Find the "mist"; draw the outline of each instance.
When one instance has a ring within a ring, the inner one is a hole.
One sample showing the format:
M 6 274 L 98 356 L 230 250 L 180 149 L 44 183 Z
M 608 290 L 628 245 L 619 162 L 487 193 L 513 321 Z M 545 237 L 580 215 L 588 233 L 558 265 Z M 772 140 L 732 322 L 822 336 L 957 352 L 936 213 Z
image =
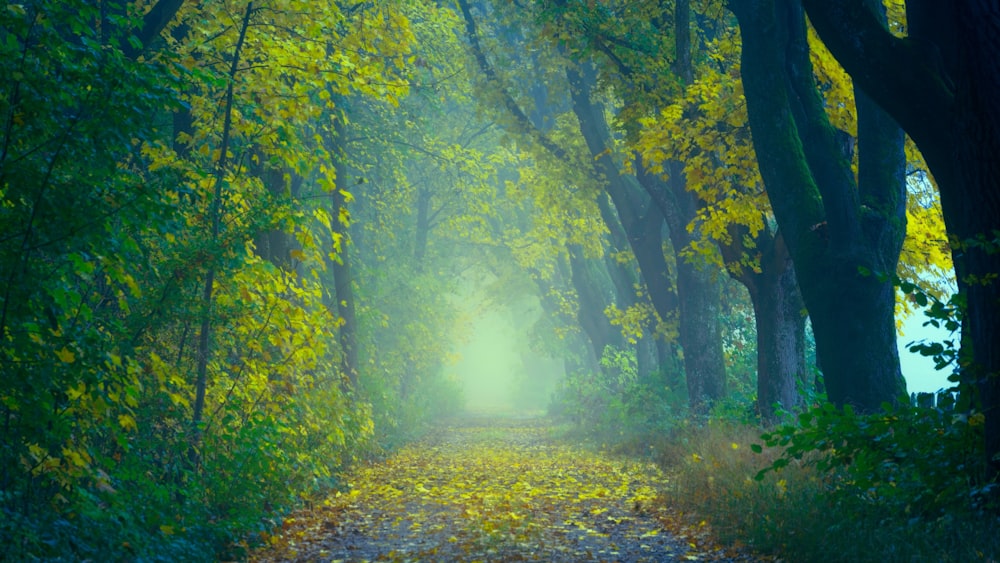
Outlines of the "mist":
M 459 338 L 455 345 L 453 363 L 445 368 L 446 375 L 461 384 L 465 410 L 472 414 L 534 415 L 544 413 L 557 383 L 564 375 L 563 359 L 552 358 L 532 348 L 532 330 L 543 314 L 536 296 L 528 294 L 516 295 L 501 303 L 490 297 L 489 284 L 494 281 L 487 276 L 488 280 L 469 281 L 453 299 L 462 311 Z

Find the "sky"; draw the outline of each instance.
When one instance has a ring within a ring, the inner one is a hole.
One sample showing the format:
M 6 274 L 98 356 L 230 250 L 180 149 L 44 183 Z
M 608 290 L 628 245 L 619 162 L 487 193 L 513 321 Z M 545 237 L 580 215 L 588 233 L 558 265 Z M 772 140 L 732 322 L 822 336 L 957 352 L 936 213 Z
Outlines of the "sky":
M 902 330 L 904 334 L 898 338 L 898 343 L 901 367 L 909 392 L 934 392 L 940 389 L 950 387 L 951 383 L 946 380 L 951 370 L 935 371 L 933 360 L 908 351 L 908 345 L 915 341 L 926 340 L 930 342 L 938 342 L 952 338 L 946 330 L 921 326 L 927 319 L 922 313 L 917 312 L 904 321 Z

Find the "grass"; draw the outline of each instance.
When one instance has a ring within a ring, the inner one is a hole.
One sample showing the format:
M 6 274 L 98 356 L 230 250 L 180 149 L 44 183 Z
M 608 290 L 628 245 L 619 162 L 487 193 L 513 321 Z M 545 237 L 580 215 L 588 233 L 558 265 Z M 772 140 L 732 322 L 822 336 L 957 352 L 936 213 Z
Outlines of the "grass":
M 762 555 L 773 555 L 787 561 L 915 562 L 926 561 L 944 562 L 995 561 L 1000 555 L 1000 520 L 995 512 L 953 509 L 932 516 L 911 505 L 900 506 L 899 498 L 885 503 L 867 491 L 853 490 L 850 476 L 844 470 L 818 471 L 812 464 L 794 462 L 778 471 L 768 471 L 761 481 L 754 477 L 781 455 L 779 449 L 765 447 L 761 453 L 753 453 L 750 444 L 761 444 L 759 427 L 714 421 L 704 426 L 682 426 L 677 432 L 652 447 L 661 466 L 665 468 L 673 483 L 663 500 L 685 514 L 693 522 L 707 521 L 722 544 L 745 546 Z

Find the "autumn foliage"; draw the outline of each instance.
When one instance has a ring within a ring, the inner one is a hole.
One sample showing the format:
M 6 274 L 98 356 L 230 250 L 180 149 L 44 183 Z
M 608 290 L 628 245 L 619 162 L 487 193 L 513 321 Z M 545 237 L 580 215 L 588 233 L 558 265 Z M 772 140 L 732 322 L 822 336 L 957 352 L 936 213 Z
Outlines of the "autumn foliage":
M 217 560 L 247 557 L 526 559 L 531 552 L 554 560 L 721 557 L 708 532 L 731 544 L 778 556 L 820 558 L 817 545 L 788 538 L 831 537 L 864 553 L 900 559 L 995 558 L 994 544 L 951 550 L 968 530 L 988 538 L 995 518 L 1000 422 L 995 367 L 997 255 L 993 50 L 972 48 L 991 18 L 973 18 L 975 1 L 37 0 L 0 3 L 0 543 L 10 559 Z M 467 383 L 484 374 L 455 372 L 476 324 L 493 312 L 513 318 L 518 332 L 507 411 L 547 409 L 548 418 L 478 420 L 450 418 L 464 409 L 462 377 Z M 911 406 L 899 354 L 919 353 L 950 373 L 943 405 Z M 927 310 L 927 323 L 950 333 L 937 341 L 897 346 L 904 316 Z M 862 514 L 886 535 L 852 532 L 832 520 Z M 886 49 L 860 61 L 854 47 Z M 911 558 L 894 546 L 919 538 Z

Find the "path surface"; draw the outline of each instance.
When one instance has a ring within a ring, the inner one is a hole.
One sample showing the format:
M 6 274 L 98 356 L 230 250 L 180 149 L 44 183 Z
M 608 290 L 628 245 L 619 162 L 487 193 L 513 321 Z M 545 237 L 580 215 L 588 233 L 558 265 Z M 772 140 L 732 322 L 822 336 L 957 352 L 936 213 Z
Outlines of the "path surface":
M 289 516 L 278 535 L 269 538 L 270 547 L 253 555 L 252 562 L 292 561 L 547 561 L 552 562 L 733 561 L 719 550 L 706 549 L 695 533 L 683 538 L 667 531 L 673 518 L 657 499 L 657 491 L 667 485 L 665 477 L 651 465 L 608 458 L 582 449 L 552 442 L 541 420 L 467 420 L 445 427 L 424 441 L 410 445 L 382 463 L 357 469 L 349 478 L 351 488 L 327 499 L 320 507 Z

